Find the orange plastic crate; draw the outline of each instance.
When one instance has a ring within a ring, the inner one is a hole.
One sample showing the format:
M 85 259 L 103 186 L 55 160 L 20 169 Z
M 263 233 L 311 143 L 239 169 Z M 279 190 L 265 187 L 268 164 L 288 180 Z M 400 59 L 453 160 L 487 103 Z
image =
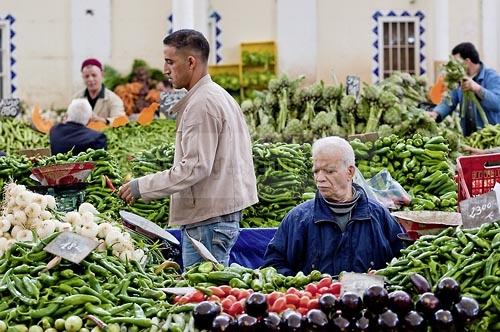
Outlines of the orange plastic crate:
M 458 186 L 458 200 L 459 202 L 466 199 L 480 195 L 489 191 L 494 187 L 496 182 L 500 182 L 500 153 L 491 154 L 457 157 L 457 176 L 456 178 Z

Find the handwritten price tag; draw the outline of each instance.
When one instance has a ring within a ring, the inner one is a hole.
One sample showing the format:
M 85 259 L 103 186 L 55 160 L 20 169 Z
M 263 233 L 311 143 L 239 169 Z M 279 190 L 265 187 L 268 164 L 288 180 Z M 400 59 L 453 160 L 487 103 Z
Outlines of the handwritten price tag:
M 0 116 L 9 117 L 16 117 L 20 111 L 20 99 L 18 98 L 8 98 L 0 100 Z
M 72 262 L 78 264 L 94 250 L 98 246 L 98 242 L 94 240 L 84 236 L 75 233 L 69 232 L 64 232 L 60 234 L 45 247 L 44 250 L 57 256 L 59 256 Z
M 496 193 L 494 190 L 489 192 L 460 202 L 460 209 L 462 217 L 463 227 L 466 228 L 473 228 L 478 227 L 485 223 L 491 223 L 500 219 L 500 211 Z

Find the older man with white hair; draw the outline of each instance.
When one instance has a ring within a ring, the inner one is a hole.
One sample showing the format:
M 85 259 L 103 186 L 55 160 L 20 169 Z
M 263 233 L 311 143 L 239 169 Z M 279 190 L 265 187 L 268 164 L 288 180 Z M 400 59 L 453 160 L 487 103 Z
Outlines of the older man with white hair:
M 66 112 L 66 121 L 51 128 L 49 135 L 51 150 L 51 154 L 64 153 L 72 150 L 72 154 L 77 154 L 90 148 L 95 149 L 107 148 L 107 141 L 106 137 L 103 133 L 90 129 L 86 127 L 92 116 L 92 107 L 86 99 L 73 99 Z
M 403 245 L 396 235 L 404 231 L 394 219 L 386 208 L 369 198 L 361 187 L 353 183 L 356 168 L 354 151 L 347 141 L 339 137 L 327 137 L 317 140 L 313 145 L 313 170 L 317 191 L 315 198 L 301 204 L 290 211 L 281 223 L 275 235 L 267 247 L 264 260 L 264 266 L 274 266 L 282 274 L 293 275 L 300 271 L 307 274 L 313 270 L 336 275 L 343 271 L 363 272 L 384 267 L 388 261 L 398 254 Z

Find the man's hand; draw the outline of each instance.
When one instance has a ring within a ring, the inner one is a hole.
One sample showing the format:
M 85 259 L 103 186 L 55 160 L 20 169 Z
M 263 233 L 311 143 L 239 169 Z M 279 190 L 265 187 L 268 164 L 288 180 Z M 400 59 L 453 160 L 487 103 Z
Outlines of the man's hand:
M 470 78 L 467 78 L 463 79 L 461 84 L 462 86 L 462 90 L 465 91 L 471 91 L 475 93 L 476 95 L 480 96 L 481 88 L 482 88 L 481 85 L 480 85 L 472 79 Z
M 436 120 L 439 114 L 438 113 L 434 111 L 429 111 L 431 112 L 427 112 L 428 116 L 432 118 L 434 120 Z
M 129 204 L 133 204 L 135 201 L 135 199 L 132 193 L 132 191 L 130 187 L 130 182 L 126 182 L 119 188 L 118 195 L 121 198 L 127 203 Z

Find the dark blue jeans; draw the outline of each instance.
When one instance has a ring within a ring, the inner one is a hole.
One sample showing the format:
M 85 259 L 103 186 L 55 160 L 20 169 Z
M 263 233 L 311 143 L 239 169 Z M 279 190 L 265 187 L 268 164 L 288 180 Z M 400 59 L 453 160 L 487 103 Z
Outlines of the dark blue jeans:
M 194 226 L 189 225 L 181 227 L 182 237 L 182 253 L 183 265 L 185 269 L 190 266 L 204 260 L 193 246 L 186 233 L 191 237 L 201 242 L 212 254 L 219 262 L 227 266 L 229 262 L 229 254 L 237 239 L 240 232 L 239 225 L 241 218 L 241 210 L 234 213 L 222 216 L 212 218 L 206 221 L 201 222 L 200 226 Z

